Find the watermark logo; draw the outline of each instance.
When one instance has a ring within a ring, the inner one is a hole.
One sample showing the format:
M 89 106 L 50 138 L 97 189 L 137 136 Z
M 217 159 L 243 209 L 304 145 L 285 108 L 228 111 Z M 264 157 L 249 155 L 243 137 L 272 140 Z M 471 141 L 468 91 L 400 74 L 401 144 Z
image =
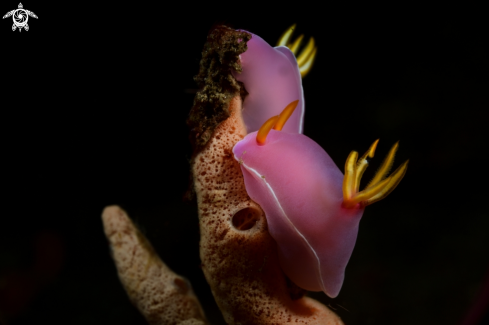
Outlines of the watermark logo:
M 28 21 L 29 16 L 37 19 L 38 17 L 31 11 L 23 9 L 23 7 L 22 3 L 19 3 L 18 8 L 11 11 L 4 15 L 3 19 L 10 17 L 11 15 L 13 19 L 12 31 L 14 31 L 18 28 L 20 33 L 22 29 L 23 27 L 27 32 L 29 29 L 29 27 L 27 23 Z

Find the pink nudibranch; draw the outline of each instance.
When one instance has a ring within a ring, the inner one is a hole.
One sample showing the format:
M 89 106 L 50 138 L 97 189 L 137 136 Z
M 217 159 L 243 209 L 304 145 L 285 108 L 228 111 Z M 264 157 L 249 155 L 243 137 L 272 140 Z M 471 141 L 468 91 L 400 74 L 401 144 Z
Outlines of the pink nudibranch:
M 247 43 L 248 49 L 240 55 L 241 73 L 233 72 L 234 77 L 239 81 L 243 82 L 249 94 L 243 104 L 242 114 L 248 133 L 257 131 L 269 117 L 279 114 L 287 104 L 299 98 L 299 104 L 283 130 L 290 133 L 303 133 L 304 103 L 301 74 L 295 57 L 291 50 L 285 46 L 272 47 L 264 40 L 255 34 L 247 32 L 253 36 Z
M 360 219 L 363 213 L 363 208 L 346 209 L 342 207 L 343 196 L 342 191 L 343 174 L 324 150 L 307 136 L 271 130 L 267 138 L 267 143 L 261 147 L 256 141 L 256 132 L 249 134 L 241 141 L 236 144 L 233 150 L 235 158 L 240 161 L 247 191 L 251 198 L 260 205 L 265 212 L 270 233 L 277 243 L 282 268 L 289 278 L 300 287 L 312 291 L 324 291 L 330 298 L 338 295 L 343 282 L 344 270 L 352 252 L 356 239 Z
M 363 191 L 358 191 L 360 179 L 368 163 L 366 157 L 373 157 L 378 139 L 360 159 L 354 150 L 347 159 L 344 176 L 326 152 L 314 141 L 302 134 L 271 130 L 273 123 L 282 118 L 276 117 L 268 120 L 258 132 L 250 133 L 233 147 L 234 158 L 240 162 L 248 195 L 261 206 L 265 213 L 270 233 L 277 243 L 280 263 L 283 270 L 293 282 L 304 289 L 312 291 L 324 291 L 329 297 L 336 297 L 341 289 L 344 277 L 344 271 L 355 245 L 359 224 L 365 206 L 384 198 L 395 188 L 404 175 L 407 168 L 407 161 L 403 164 L 390 176 L 385 178 L 392 165 L 397 144 L 393 147 L 374 178 Z M 290 108 L 292 102 L 284 111 Z

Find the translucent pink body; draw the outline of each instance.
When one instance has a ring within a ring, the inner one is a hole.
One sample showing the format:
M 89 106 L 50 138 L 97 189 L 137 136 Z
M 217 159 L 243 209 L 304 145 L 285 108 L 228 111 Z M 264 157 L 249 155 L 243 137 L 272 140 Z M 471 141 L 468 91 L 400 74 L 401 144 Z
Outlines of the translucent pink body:
M 250 33 L 253 37 L 247 42 L 248 50 L 240 55 L 242 73 L 234 73 L 234 77 L 245 84 L 245 87 L 249 94 L 243 104 L 243 117 L 248 133 L 256 131 L 261 127 L 266 120 L 275 115 L 279 115 L 286 106 L 293 101 L 299 100 L 298 106 L 284 127 L 282 131 L 293 133 L 303 133 L 304 103 L 301 74 L 294 55 L 287 47 L 281 46 L 273 48 L 265 41 L 257 35 Z
M 342 190 L 343 175 L 327 153 L 316 142 L 301 134 L 293 134 L 282 131 L 271 130 L 264 145 L 259 146 L 256 141 L 256 132 L 249 134 L 233 148 L 234 157 L 241 163 L 246 189 L 251 198 L 262 207 L 266 215 L 270 234 L 276 240 L 282 269 L 293 282 L 304 289 L 314 291 L 324 291 L 329 297 L 336 297 L 341 289 L 344 277 L 344 271 L 353 250 L 363 209 L 359 208 L 348 209 L 342 208 L 343 195 Z

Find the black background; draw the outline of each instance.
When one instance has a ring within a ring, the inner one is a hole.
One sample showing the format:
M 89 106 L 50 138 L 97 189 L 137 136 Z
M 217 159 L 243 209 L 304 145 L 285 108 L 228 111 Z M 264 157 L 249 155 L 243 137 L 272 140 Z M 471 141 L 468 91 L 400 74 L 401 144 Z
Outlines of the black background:
M 224 324 L 200 269 L 196 205 L 182 203 L 181 198 L 187 186 L 190 151 L 185 120 L 192 104 L 196 86 L 193 81 L 208 30 L 216 23 L 223 23 L 258 34 L 273 46 L 283 31 L 296 21 L 297 33 L 315 37 L 319 51 L 313 71 L 303 81 L 306 103 L 305 134 L 321 144 L 341 169 L 350 150 L 364 152 L 375 139 L 381 139 L 376 156 L 363 179 L 370 179 L 392 144 L 401 140 L 395 166 L 410 158 L 408 173 L 394 192 L 386 199 L 367 208 L 361 223 L 358 241 L 346 271 L 346 280 L 338 299 L 328 299 L 323 293 L 311 294 L 336 310 L 347 324 L 488 324 L 488 318 L 466 322 L 470 308 L 476 304 L 484 282 L 489 280 L 489 216 L 487 211 L 488 111 L 489 61 L 487 20 L 477 18 L 480 8 L 448 8 L 364 7 L 341 7 L 304 1 L 289 7 L 280 2 L 268 9 L 242 2 L 233 4 L 179 2 L 101 3 L 45 3 L 23 2 L 24 8 L 35 12 L 40 19 L 29 18 L 30 31 L 11 32 L 12 18 L 0 20 L 1 95 L 0 132 L 2 204 L 0 222 L 0 321 L 6 324 L 145 324 L 144 320 L 130 303 L 119 282 L 102 229 L 100 214 L 105 205 L 120 204 L 143 230 L 165 262 L 175 271 L 190 279 L 212 324 Z M 17 7 L 18 3 L 4 0 L 0 6 L 1 15 Z

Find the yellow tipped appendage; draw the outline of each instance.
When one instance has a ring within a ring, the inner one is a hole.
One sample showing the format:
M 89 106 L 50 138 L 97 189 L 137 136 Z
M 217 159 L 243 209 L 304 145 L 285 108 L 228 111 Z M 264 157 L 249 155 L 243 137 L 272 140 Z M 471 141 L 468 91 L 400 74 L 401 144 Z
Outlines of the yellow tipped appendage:
M 260 127 L 260 128 L 257 133 L 256 140 L 259 145 L 264 145 L 268 134 L 275 124 L 279 117 L 280 116 L 274 116 L 270 118 Z
M 359 159 L 357 151 L 352 151 L 348 157 L 345 166 L 345 174 L 343 182 L 343 206 L 347 208 L 354 208 L 359 202 L 363 208 L 386 197 L 400 182 L 406 173 L 408 161 L 405 162 L 399 167 L 388 177 L 386 177 L 394 161 L 394 157 L 398 147 L 398 142 L 393 146 L 374 177 L 369 183 L 364 190 L 359 191 L 359 187 L 361 178 L 368 165 L 367 157 L 373 158 L 379 140 L 376 140 L 370 147 L 368 151 Z
M 294 111 L 298 104 L 299 100 L 295 100 L 287 105 L 283 111 L 279 115 L 269 118 L 260 128 L 257 133 L 256 140 L 259 145 L 264 145 L 266 141 L 266 138 L 271 129 L 273 128 L 276 130 L 281 131 L 283 127 Z
M 277 46 L 285 46 L 289 48 L 297 58 L 297 61 L 302 78 L 306 76 L 312 68 L 317 52 L 317 48 L 315 45 L 314 39 L 312 36 L 309 40 L 308 44 L 306 45 L 298 56 L 297 55 L 298 50 L 302 42 L 304 35 L 300 35 L 294 42 L 289 42 L 297 24 L 294 24 L 285 31 L 277 43 Z
M 298 104 L 299 100 L 295 100 L 287 105 L 284 110 L 280 113 L 276 122 L 273 128 L 278 131 L 281 131 L 283 127 L 294 111 Z

